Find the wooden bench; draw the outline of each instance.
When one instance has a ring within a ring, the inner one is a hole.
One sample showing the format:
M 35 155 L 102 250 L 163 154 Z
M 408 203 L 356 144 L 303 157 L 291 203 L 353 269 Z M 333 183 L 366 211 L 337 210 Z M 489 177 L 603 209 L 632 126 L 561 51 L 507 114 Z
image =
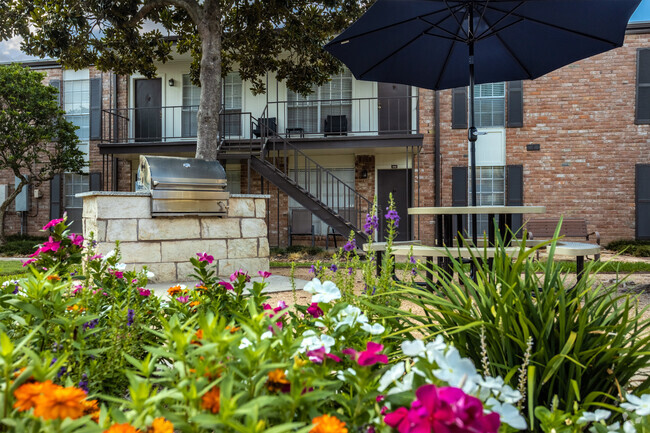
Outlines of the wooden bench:
M 596 231 L 589 233 L 587 227 L 587 223 L 585 219 L 575 218 L 567 218 L 562 220 L 562 224 L 558 235 L 567 238 L 583 238 L 589 242 L 591 236 L 596 237 L 596 244 L 600 247 L 600 234 Z M 550 239 L 554 237 L 557 227 L 560 222 L 560 218 L 547 218 L 545 219 L 532 219 L 527 221 L 525 226 L 528 232 L 528 239 L 535 240 L 546 239 Z M 579 249 L 586 250 L 595 251 L 595 245 L 591 243 L 581 243 L 584 247 L 579 247 L 580 243 L 575 242 L 573 242 L 573 249 L 566 250 L 567 254 L 561 255 L 572 255 L 571 252 L 579 253 Z M 595 260 L 600 260 L 600 248 L 598 248 L 598 253 L 595 254 Z M 595 253 L 586 253 L 590 255 Z

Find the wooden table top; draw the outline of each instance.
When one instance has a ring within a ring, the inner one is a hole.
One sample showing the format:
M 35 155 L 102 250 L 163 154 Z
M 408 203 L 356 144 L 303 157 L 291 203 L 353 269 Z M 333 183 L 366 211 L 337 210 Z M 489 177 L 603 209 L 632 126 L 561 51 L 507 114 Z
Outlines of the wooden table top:
M 408 215 L 441 215 L 476 214 L 539 214 L 547 212 L 545 206 L 466 206 L 462 207 L 416 207 L 408 209 Z

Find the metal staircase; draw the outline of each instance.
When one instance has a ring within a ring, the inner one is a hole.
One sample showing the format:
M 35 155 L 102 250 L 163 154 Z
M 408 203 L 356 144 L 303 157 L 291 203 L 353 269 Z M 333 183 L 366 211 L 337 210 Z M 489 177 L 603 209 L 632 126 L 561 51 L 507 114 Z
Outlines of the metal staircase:
M 233 141 L 222 139 L 218 148 L 218 159 L 248 159 L 251 167 L 272 184 L 304 207 L 339 234 L 346 237 L 353 231 L 357 247 L 361 248 L 362 244 L 368 241 L 368 235 L 363 231 L 366 215 L 371 212 L 372 202 L 360 194 L 328 170 L 315 161 L 274 131 L 267 131 L 266 136 L 255 139 Z

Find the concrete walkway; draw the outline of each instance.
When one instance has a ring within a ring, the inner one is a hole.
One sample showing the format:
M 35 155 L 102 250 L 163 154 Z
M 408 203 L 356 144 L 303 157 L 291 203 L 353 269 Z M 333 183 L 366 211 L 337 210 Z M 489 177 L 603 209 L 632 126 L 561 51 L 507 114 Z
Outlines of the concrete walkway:
M 288 292 L 292 291 L 291 281 L 289 277 L 276 275 L 273 275 L 266 279 L 267 285 L 264 290 L 264 293 Z M 187 288 L 193 288 L 197 281 L 187 281 L 189 282 L 167 283 L 151 283 L 147 285 L 147 288 L 153 290 L 156 295 L 160 297 L 167 297 L 167 290 L 172 286 L 178 284 L 183 284 L 187 286 Z M 304 287 L 309 281 L 295 278 L 294 280 L 297 291 L 302 291 Z M 261 277 L 251 277 L 251 282 L 247 283 L 246 288 L 250 288 L 255 281 L 259 282 L 263 281 Z M 224 281 L 228 281 L 228 277 L 224 277 Z

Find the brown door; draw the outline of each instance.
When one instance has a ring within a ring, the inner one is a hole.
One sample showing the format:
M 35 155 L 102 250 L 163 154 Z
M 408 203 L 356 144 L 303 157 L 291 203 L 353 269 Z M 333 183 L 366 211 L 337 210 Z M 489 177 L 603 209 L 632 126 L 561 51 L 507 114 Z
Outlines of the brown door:
M 135 122 L 134 131 L 136 141 L 161 141 L 162 135 L 161 79 L 137 79 L 135 82 L 135 109 L 134 118 Z
M 379 134 L 402 133 L 407 133 L 411 131 L 411 101 L 410 94 L 411 90 L 409 86 L 400 84 L 378 83 L 378 102 Z
M 385 216 L 387 208 L 389 204 L 389 196 L 391 193 L 395 202 L 396 209 L 400 218 L 395 240 L 401 241 L 410 240 L 411 234 L 411 222 L 407 213 L 408 209 L 411 205 L 412 190 L 411 189 L 411 170 L 398 169 L 378 170 L 377 175 L 378 201 L 378 210 L 380 222 L 379 232 L 380 236 L 379 241 L 384 241 L 388 233 Z

